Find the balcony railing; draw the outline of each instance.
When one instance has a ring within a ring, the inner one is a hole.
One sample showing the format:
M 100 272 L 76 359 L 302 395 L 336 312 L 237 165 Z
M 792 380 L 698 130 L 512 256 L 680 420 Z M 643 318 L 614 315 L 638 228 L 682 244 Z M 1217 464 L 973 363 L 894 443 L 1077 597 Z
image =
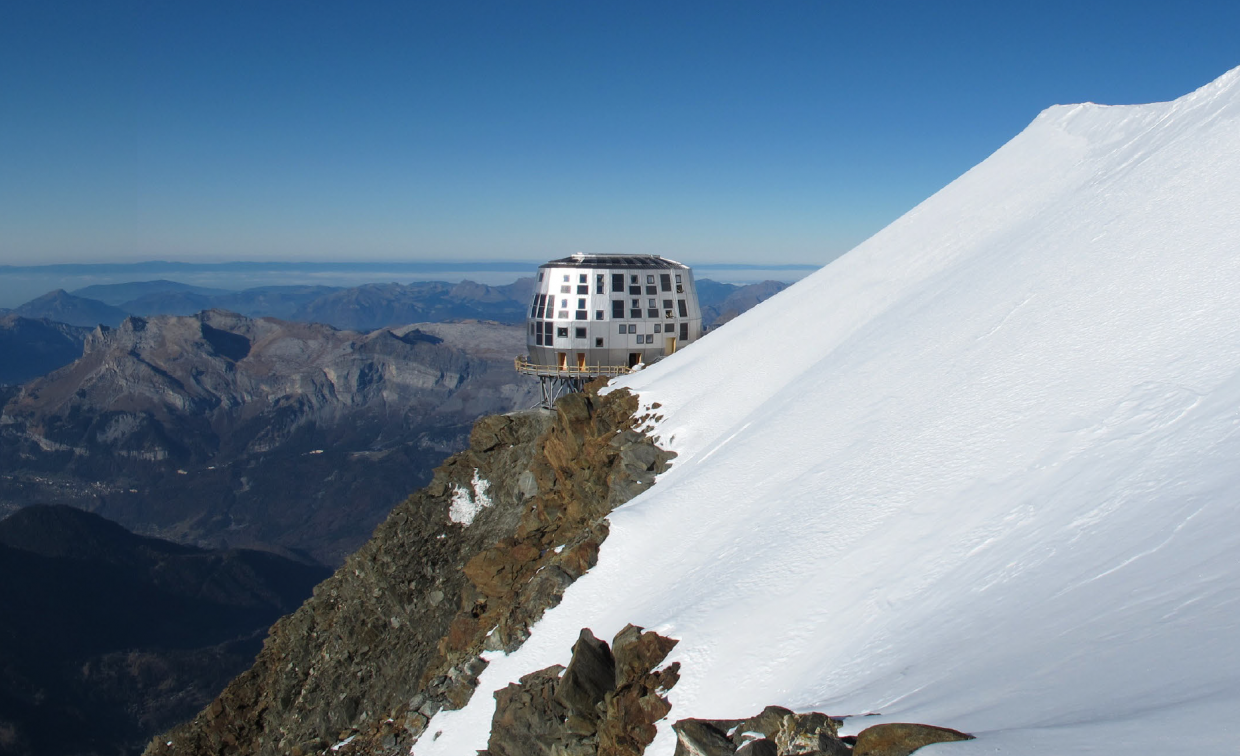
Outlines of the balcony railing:
M 525 356 L 517 356 L 515 360 L 515 367 L 517 372 L 525 375 L 570 378 L 602 377 L 600 376 L 614 377 L 632 373 L 632 369 L 626 366 L 608 365 L 588 365 L 566 364 L 562 366 L 536 364 L 529 362 Z

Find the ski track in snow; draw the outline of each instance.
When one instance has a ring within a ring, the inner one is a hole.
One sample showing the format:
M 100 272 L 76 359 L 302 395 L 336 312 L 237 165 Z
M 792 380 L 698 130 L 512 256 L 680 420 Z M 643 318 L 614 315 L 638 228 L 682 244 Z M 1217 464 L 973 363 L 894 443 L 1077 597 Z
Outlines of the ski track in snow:
M 436 715 L 418 755 L 469 753 L 486 746 L 495 689 L 535 669 L 564 662 L 582 626 L 607 639 L 630 621 L 681 639 L 668 661 L 682 661 L 682 680 L 671 692 L 672 718 L 749 716 L 770 703 L 849 716 L 846 732 L 881 721 L 921 721 L 974 732 L 979 740 L 934 747 L 941 754 L 1230 753 L 1240 738 L 1240 507 L 1240 68 L 1178 101 L 1139 106 L 1057 105 L 996 153 L 845 256 L 680 352 L 622 381 L 666 415 L 655 430 L 680 455 L 656 486 L 615 512 L 598 564 L 540 621 L 522 650 L 494 658 L 467 708 Z M 672 754 L 675 737 L 664 722 L 648 754 Z

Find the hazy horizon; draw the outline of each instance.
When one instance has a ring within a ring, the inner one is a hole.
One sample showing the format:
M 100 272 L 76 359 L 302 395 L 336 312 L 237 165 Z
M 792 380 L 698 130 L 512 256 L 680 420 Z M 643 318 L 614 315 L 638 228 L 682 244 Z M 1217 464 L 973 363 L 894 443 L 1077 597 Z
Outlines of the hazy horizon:
M 411 283 L 417 281 L 446 281 L 452 283 L 468 280 L 489 285 L 504 285 L 526 276 L 534 275 L 539 265 L 547 261 L 417 261 L 393 262 L 237 261 L 222 263 L 197 263 L 161 260 L 132 263 L 59 263 L 44 265 L 0 265 L 0 308 L 12 309 L 40 296 L 59 289 L 71 292 L 93 285 L 166 280 L 197 286 L 234 291 L 265 286 L 288 285 L 316 285 L 350 287 L 371 283 Z M 767 266 L 741 263 L 691 263 L 697 277 L 733 284 L 746 284 L 769 280 L 792 283 L 816 270 L 819 266 L 800 264 Z

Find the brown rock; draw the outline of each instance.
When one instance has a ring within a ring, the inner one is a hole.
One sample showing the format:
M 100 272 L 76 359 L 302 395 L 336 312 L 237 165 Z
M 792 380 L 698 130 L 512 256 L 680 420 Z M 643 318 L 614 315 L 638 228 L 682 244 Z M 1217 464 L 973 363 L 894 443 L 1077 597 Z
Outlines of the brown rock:
M 934 743 L 970 740 L 973 736 L 951 729 L 922 724 L 902 723 L 888 723 L 873 726 L 862 731 L 857 736 L 857 741 L 853 749 L 854 756 L 907 756 L 923 746 Z
M 664 637 L 652 632 L 642 632 L 642 628 L 629 624 L 616 635 L 613 641 L 613 653 L 615 657 L 615 682 L 617 686 L 640 679 L 649 673 L 662 662 L 678 641 L 674 639 Z
M 605 694 L 614 688 L 615 666 L 613 656 L 606 643 L 596 638 L 588 628 L 583 628 L 572 650 L 572 658 L 564 675 L 558 683 L 555 694 L 557 699 L 573 714 L 587 720 L 595 720 L 599 717 L 598 704 L 603 702 Z

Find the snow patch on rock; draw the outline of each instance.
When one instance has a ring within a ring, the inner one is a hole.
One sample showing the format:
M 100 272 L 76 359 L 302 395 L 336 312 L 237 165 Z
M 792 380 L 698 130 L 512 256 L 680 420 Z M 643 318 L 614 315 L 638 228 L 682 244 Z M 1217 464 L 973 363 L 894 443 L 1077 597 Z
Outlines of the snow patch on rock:
M 469 526 L 480 511 L 492 505 L 492 501 L 488 494 L 491 483 L 480 475 L 479 469 L 475 468 L 472 481 L 469 489 L 457 485 L 453 485 L 449 516 L 451 522 Z

